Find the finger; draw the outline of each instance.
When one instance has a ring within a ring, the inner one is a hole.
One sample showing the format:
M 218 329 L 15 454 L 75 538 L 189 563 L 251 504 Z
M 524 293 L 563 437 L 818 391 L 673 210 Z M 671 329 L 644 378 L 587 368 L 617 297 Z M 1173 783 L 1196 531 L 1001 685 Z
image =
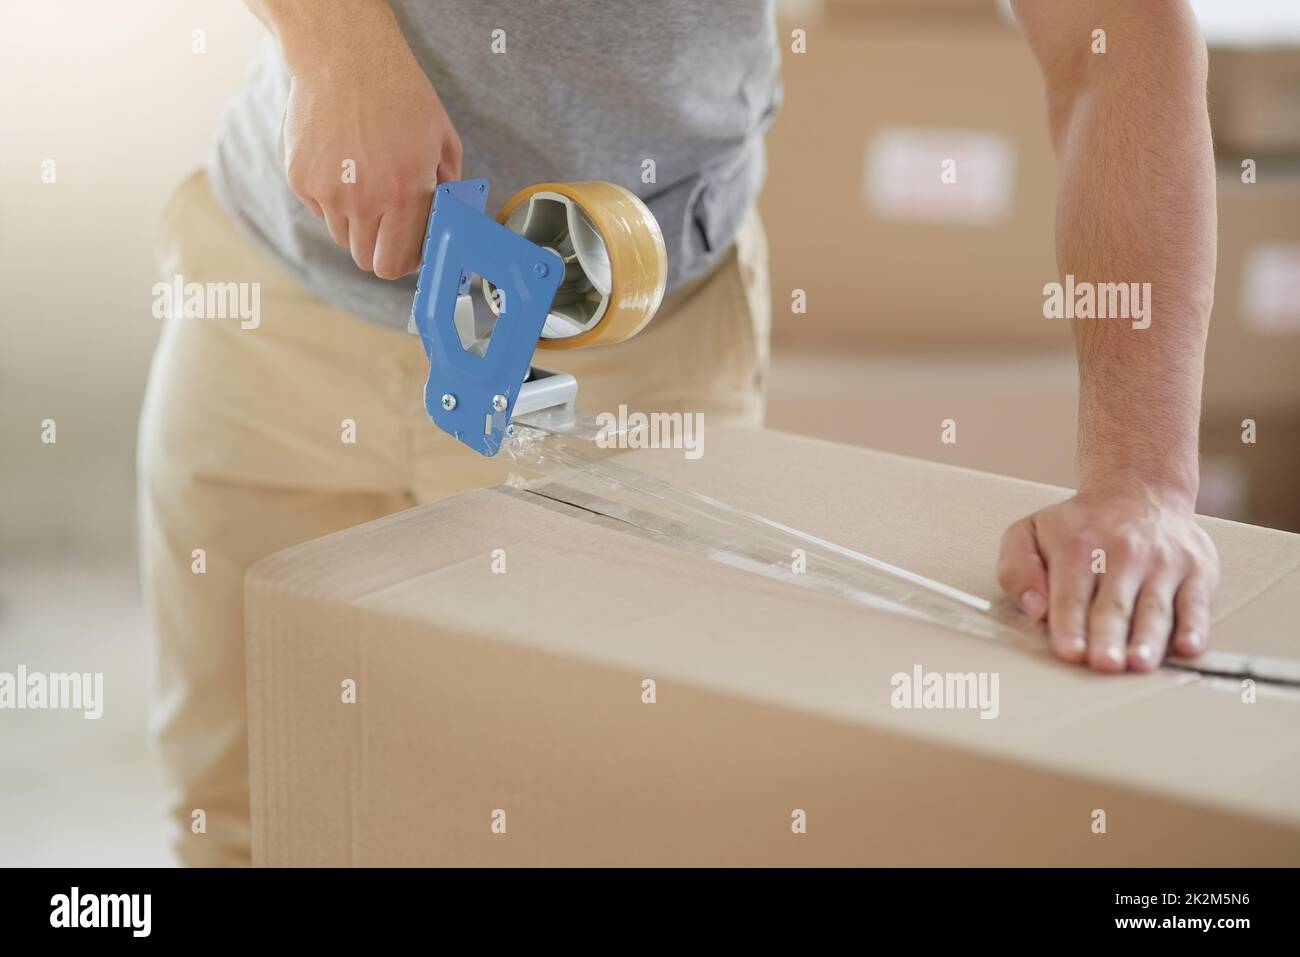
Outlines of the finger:
M 1048 620 L 1053 650 L 1064 660 L 1077 663 L 1083 661 L 1087 650 L 1086 625 L 1088 612 L 1096 584 L 1096 577 L 1091 571 L 1085 555 L 1073 554 L 1066 547 L 1055 550 L 1048 548 L 1047 553 L 1049 588 L 1049 611 Z
M 1089 610 L 1088 621 L 1088 664 L 1095 670 L 1106 672 L 1125 671 L 1126 651 L 1130 633 L 1134 606 L 1143 581 L 1144 567 L 1129 561 L 1118 561 L 1115 567 L 1098 575 L 1097 589 Z
M 1039 552 L 1032 516 L 1012 524 L 1004 534 L 1001 541 L 997 571 L 998 584 L 1017 604 L 1023 613 L 1034 620 L 1040 620 L 1047 609 L 1048 584 L 1046 567 Z
M 436 182 L 439 183 L 459 181 L 460 177 L 460 162 L 449 158 L 444 158 L 439 164 L 436 171 Z
M 378 231 L 382 216 L 378 218 L 349 218 L 348 223 L 349 246 L 354 261 L 359 268 L 366 271 L 372 271 Z
M 459 139 L 453 138 L 448 140 L 444 146 L 440 162 L 437 171 L 437 182 L 455 181 L 461 179 L 462 163 L 462 148 Z
M 392 280 L 400 278 L 418 269 L 432 193 L 430 192 L 406 209 L 386 212 L 380 220 L 373 260 L 375 274 L 381 278 Z
M 1193 573 L 1184 580 L 1178 590 L 1175 599 L 1175 622 L 1173 648 L 1176 653 L 1189 657 L 1196 657 L 1208 648 L 1211 600 L 1213 589 L 1210 580 L 1203 574 Z
M 1174 624 L 1174 598 L 1180 579 L 1175 575 L 1163 574 L 1149 577 L 1143 585 L 1136 601 L 1127 655 L 1127 666 L 1136 671 L 1152 671 L 1162 663 Z
M 323 210 L 328 229 L 334 241 L 341 247 L 345 249 L 350 249 L 348 220 L 343 214 L 326 206 Z

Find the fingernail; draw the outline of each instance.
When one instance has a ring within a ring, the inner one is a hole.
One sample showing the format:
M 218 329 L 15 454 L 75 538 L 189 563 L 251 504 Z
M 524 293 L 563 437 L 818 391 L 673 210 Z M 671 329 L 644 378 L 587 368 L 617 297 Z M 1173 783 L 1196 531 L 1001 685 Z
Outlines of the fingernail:
M 1020 597 L 1020 605 L 1024 613 L 1034 618 L 1040 617 L 1045 608 L 1045 599 L 1038 592 L 1031 590 L 1026 590 Z
M 1184 643 L 1191 651 L 1199 651 L 1203 646 L 1204 640 L 1201 634 L 1195 631 L 1189 631 L 1185 634 Z
M 1103 651 L 1103 657 L 1113 664 L 1118 665 L 1123 663 L 1124 659 L 1123 653 L 1118 647 L 1112 646 L 1107 646 Z
M 1153 650 L 1150 646 L 1143 644 L 1139 644 L 1132 647 L 1132 653 L 1142 662 L 1148 664 L 1152 663 L 1154 656 Z
M 1077 656 L 1082 656 L 1086 650 L 1086 640 L 1080 636 L 1072 636 L 1064 639 L 1064 645 L 1065 649 L 1070 655 Z

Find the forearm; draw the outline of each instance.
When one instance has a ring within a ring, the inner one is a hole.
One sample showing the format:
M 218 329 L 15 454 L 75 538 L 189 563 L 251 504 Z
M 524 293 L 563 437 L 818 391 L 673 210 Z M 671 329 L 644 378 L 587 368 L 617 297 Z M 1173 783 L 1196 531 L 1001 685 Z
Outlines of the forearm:
M 248 7 L 267 27 L 275 37 L 291 73 L 300 73 L 304 68 L 324 69 L 341 62 L 378 65 L 391 56 L 410 56 L 409 51 L 387 0 L 245 0 Z
M 1159 3 L 1157 12 L 1125 12 L 1107 19 L 1109 50 L 1093 54 L 1085 45 L 1091 30 L 1081 31 L 1080 42 L 1086 51 L 1074 65 L 1047 71 L 1053 140 L 1060 163 L 1056 237 L 1058 270 L 1078 283 L 1150 283 L 1149 314 L 1136 323 L 1120 318 L 1073 318 L 1080 373 L 1079 470 L 1082 487 L 1138 481 L 1194 503 L 1198 481 L 1197 443 L 1205 342 L 1213 295 L 1216 248 L 1215 178 L 1205 93 L 1205 47 L 1183 4 Z

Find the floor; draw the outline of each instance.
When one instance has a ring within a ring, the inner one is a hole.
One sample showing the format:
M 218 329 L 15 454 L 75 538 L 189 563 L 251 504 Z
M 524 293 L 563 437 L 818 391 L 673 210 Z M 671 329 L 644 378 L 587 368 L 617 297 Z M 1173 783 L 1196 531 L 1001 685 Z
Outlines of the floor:
M 0 565 L 0 672 L 15 673 L 21 664 L 31 672 L 103 672 L 103 716 L 89 721 L 78 710 L 0 710 L 0 866 L 171 866 L 176 863 L 167 844 L 166 823 L 161 810 L 161 777 L 147 743 L 146 729 L 150 670 L 149 645 L 133 565 L 120 563 L 48 559 Z

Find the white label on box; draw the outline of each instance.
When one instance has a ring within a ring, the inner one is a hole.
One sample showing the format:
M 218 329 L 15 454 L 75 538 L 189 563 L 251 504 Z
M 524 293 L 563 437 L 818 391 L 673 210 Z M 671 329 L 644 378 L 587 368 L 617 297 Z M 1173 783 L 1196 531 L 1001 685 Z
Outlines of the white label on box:
M 1009 218 L 1014 195 L 1016 158 L 1014 148 L 1006 136 L 986 131 L 894 127 L 881 129 L 868 139 L 861 198 L 870 211 L 883 218 L 910 221 L 984 225 L 995 225 Z
M 1263 334 L 1300 334 L 1300 244 L 1273 244 L 1253 247 L 1246 253 L 1243 276 L 1241 312 L 1245 326 Z

